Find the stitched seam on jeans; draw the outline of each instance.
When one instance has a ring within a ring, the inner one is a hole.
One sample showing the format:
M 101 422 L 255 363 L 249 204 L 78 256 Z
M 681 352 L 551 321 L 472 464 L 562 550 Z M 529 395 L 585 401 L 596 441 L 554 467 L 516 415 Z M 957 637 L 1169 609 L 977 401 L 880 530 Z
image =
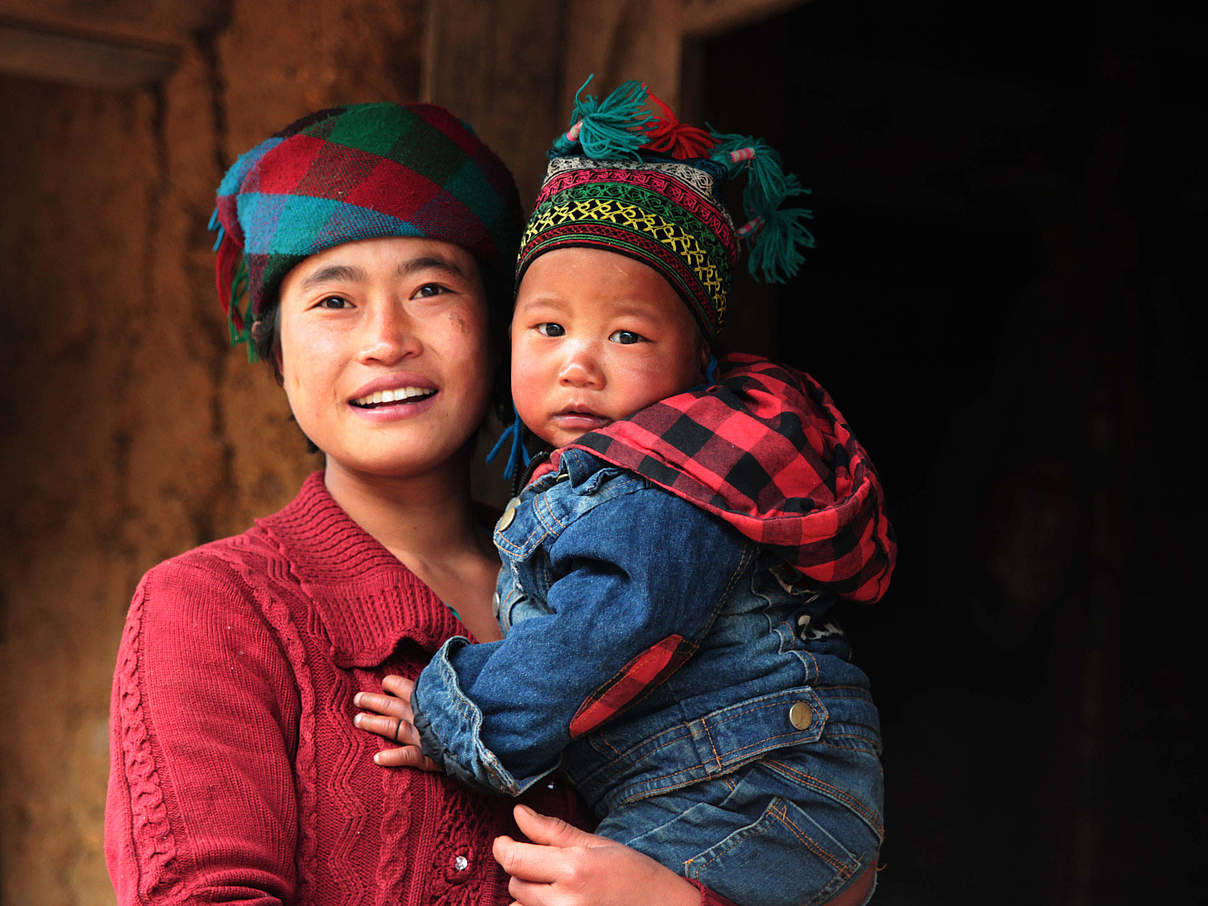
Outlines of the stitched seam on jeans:
M 856 734 L 829 734 L 817 741 L 817 745 L 839 750 L 863 752 L 876 755 L 876 747 L 867 737 Z M 838 741 L 844 739 L 858 740 L 860 744 L 844 744 Z
M 769 810 L 769 814 L 780 820 L 783 825 L 788 828 L 803 846 L 808 849 L 846 878 L 850 876 L 853 870 L 847 863 L 840 860 L 829 851 L 816 842 L 813 838 L 789 818 L 786 808 L 781 798 L 781 806 L 773 805 Z
M 543 494 L 537 496 L 534 501 L 534 512 L 538 521 L 550 530 L 556 530 L 557 534 L 566 529 L 567 524 L 556 516 L 547 497 Z
M 746 758 L 757 755 L 770 748 L 781 748 L 783 743 L 801 740 L 801 731 L 792 731 L 788 733 L 763 737 L 740 748 L 728 749 L 724 752 L 727 761 Z M 649 794 L 651 784 L 658 784 L 688 772 L 707 771 L 708 763 L 699 761 L 693 764 L 681 764 L 676 768 L 663 774 L 646 777 L 630 786 L 640 786 Z M 678 725 L 658 735 L 676 732 L 675 736 L 665 741 L 660 745 L 642 752 L 638 761 L 653 757 L 665 749 L 685 742 L 685 725 Z M 742 709 L 724 720 L 737 719 L 763 709 L 783 707 L 783 701 L 777 700 Z M 727 766 L 721 760 L 707 725 L 702 718 L 701 723 L 714 756 L 714 763 L 720 771 Z
M 868 809 L 863 802 L 846 791 L 825 782 L 792 766 L 773 759 L 768 759 L 767 764 L 795 777 L 801 783 L 827 795 L 845 805 L 862 818 L 874 829 L 879 838 L 883 838 L 883 825 L 879 818 Z
M 804 847 L 812 852 L 846 878 L 850 876 L 852 869 L 836 859 L 829 851 L 819 846 L 815 841 L 789 820 L 782 806 L 778 809 L 773 803 L 754 824 L 734 832 L 732 841 L 722 849 L 720 843 L 711 849 L 711 856 L 700 855 L 684 861 L 685 869 L 694 862 L 701 862 L 703 868 L 716 861 L 745 841 L 751 835 L 741 833 L 755 826 L 762 825 L 767 818 L 778 819 L 781 824 L 787 827 Z M 778 796 L 777 801 L 784 802 Z
M 539 520 L 529 535 L 518 544 L 511 542 L 503 532 L 494 532 L 494 538 L 496 546 L 506 549 L 509 553 L 517 557 L 521 557 L 532 551 L 539 539 L 549 532 L 542 525 Z

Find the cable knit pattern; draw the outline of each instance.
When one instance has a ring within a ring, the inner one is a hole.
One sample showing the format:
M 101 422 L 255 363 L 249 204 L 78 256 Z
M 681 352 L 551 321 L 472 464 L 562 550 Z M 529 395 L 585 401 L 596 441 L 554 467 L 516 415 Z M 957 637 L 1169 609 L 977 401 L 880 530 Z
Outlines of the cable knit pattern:
M 371 760 L 385 742 L 352 726 L 354 692 L 377 689 L 387 672 L 414 677 L 446 638 L 468 631 L 426 586 L 344 513 L 315 474 L 291 504 L 241 535 L 205 545 L 155 567 L 144 577 L 133 599 L 117 657 L 111 713 L 111 767 L 106 818 L 106 857 L 120 906 L 229 904 L 237 906 L 499 906 L 508 902 L 505 876 L 491 857 L 491 842 L 500 833 L 516 834 L 507 800 L 480 797 L 446 777 L 405 769 L 382 769 Z M 525 798 L 532 807 L 583 824 L 587 818 L 566 789 Z M 702 904 L 724 903 L 706 894 Z
M 297 858 L 299 869 L 297 896 L 300 902 L 306 902 L 314 886 L 315 842 L 314 828 L 318 807 L 318 784 L 315 774 L 314 736 L 301 733 L 294 759 L 295 781 L 299 811 Z M 306 663 L 305 652 L 299 633 L 292 623 L 287 610 L 273 596 L 265 595 L 259 598 L 266 617 L 277 633 L 291 664 L 302 665 Z M 297 670 L 294 674 L 301 706 L 300 726 L 314 725 L 315 698 L 309 670 Z M 289 583 L 291 577 L 283 576 L 277 580 Z M 244 569 L 243 576 L 252 579 L 251 573 Z
M 121 738 L 121 748 L 131 804 L 132 833 L 138 845 L 147 855 L 141 879 L 143 890 L 139 892 L 150 899 L 157 887 L 170 888 L 173 880 L 171 870 L 175 852 L 175 842 L 168 822 L 158 775 L 150 748 L 149 736 L 141 707 L 142 699 L 138 680 L 137 661 L 133 654 L 140 629 L 144 596 L 141 582 L 131 604 L 115 675 L 113 701 L 114 720 Z

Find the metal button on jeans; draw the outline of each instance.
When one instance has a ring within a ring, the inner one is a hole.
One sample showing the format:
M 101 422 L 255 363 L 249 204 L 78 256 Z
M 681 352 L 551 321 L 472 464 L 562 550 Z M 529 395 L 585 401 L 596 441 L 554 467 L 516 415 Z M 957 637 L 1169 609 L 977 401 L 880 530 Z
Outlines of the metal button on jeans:
M 807 703 L 798 701 L 790 707 L 788 716 L 791 724 L 798 730 L 803 730 L 808 729 L 812 722 L 813 718 L 812 710 Z
M 514 519 L 516 510 L 520 499 L 514 497 L 509 500 L 501 517 L 497 525 L 497 530 L 504 530 L 511 524 Z

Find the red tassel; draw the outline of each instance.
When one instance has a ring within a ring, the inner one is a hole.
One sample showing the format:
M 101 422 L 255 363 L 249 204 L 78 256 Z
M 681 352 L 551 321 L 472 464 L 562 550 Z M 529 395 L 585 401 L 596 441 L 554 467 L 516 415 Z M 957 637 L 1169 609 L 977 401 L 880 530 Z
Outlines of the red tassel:
M 717 143 L 717 139 L 705 130 L 679 122 L 668 105 L 649 91 L 646 99 L 661 111 L 642 127 L 649 140 L 643 147 L 676 159 L 682 159 L 703 157 Z
M 242 333 L 245 325 L 237 307 L 232 310 L 231 297 L 235 276 L 241 256 L 241 250 L 229 236 L 218 247 L 216 259 L 216 282 L 217 294 L 225 312 L 238 331 Z

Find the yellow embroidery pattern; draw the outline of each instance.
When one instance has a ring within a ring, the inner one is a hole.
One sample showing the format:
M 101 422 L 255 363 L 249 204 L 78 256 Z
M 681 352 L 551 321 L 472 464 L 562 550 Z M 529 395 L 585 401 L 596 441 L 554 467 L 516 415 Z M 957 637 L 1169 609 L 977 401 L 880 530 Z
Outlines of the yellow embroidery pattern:
M 701 287 L 717 308 L 719 319 L 724 316 L 726 300 L 724 296 L 725 274 L 694 235 L 675 223 L 647 209 L 613 198 L 578 198 L 559 204 L 549 205 L 535 214 L 528 224 L 522 243 L 524 249 L 535 236 L 562 225 L 583 222 L 612 224 L 621 229 L 638 233 L 656 240 L 689 265 Z

